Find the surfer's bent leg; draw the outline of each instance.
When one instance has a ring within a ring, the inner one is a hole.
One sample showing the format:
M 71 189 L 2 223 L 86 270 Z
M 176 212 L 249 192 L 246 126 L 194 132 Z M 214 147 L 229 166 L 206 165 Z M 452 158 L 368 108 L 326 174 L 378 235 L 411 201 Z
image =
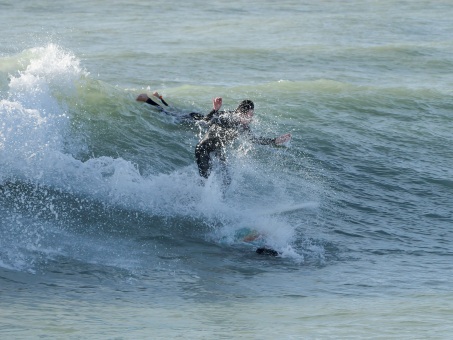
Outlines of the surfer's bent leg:
M 210 139 L 205 139 L 198 143 L 195 150 L 195 154 L 199 172 L 200 176 L 205 177 L 203 178 L 208 178 L 210 173 L 211 168 L 210 153 L 216 150 L 216 146 L 217 144 L 214 140 Z
M 231 183 L 231 177 L 228 169 L 227 162 L 223 148 L 219 148 L 216 153 L 220 161 L 220 169 L 222 174 L 223 184 L 224 188 L 228 188 Z

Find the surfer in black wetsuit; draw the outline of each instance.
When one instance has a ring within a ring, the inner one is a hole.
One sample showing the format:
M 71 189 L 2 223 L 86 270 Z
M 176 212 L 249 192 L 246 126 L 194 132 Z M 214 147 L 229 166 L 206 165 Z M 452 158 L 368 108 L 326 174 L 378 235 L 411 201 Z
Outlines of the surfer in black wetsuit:
M 202 140 L 196 145 L 195 154 L 200 176 L 208 179 L 211 169 L 211 153 L 215 154 L 221 162 L 224 171 L 226 161 L 224 151 L 226 145 L 232 143 L 239 135 L 243 135 L 254 143 L 265 145 L 280 145 L 290 140 L 291 134 L 285 134 L 276 138 L 266 138 L 254 136 L 249 126 L 253 118 L 254 112 L 254 103 L 250 100 L 243 100 L 234 111 L 219 111 L 222 104 L 222 98 L 218 97 L 213 100 L 213 109 L 205 118 L 208 122 L 209 128 Z M 225 180 L 229 183 L 229 178 Z
M 138 101 L 142 101 L 147 103 L 153 106 L 155 106 L 162 110 L 164 110 L 164 108 L 160 105 L 154 101 L 145 93 L 141 94 L 135 99 Z M 154 92 L 153 95 L 155 97 L 160 99 L 161 103 L 168 107 L 168 105 L 163 98 L 158 92 Z
M 157 103 L 157 102 L 152 99 L 145 93 L 139 95 L 136 99 L 138 101 L 145 102 L 157 108 L 166 114 L 174 116 L 185 121 L 193 121 L 202 120 L 206 118 L 202 115 L 202 114 L 194 112 L 182 115 L 171 112 L 167 110 L 161 105 L 162 103 L 165 107 L 169 107 L 168 103 L 164 100 L 162 96 L 157 92 L 153 92 L 153 96 L 159 99 L 161 103 L 161 104 Z

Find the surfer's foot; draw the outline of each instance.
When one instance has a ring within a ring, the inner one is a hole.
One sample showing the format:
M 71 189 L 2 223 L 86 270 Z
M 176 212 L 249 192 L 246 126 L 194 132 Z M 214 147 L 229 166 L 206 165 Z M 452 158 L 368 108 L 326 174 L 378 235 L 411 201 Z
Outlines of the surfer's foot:
M 279 254 L 276 250 L 269 248 L 265 247 L 261 247 L 256 250 L 256 253 L 263 255 L 276 256 L 280 255 Z
M 201 120 L 205 117 L 202 114 L 194 112 L 190 112 L 192 113 L 189 113 L 189 116 L 194 120 Z

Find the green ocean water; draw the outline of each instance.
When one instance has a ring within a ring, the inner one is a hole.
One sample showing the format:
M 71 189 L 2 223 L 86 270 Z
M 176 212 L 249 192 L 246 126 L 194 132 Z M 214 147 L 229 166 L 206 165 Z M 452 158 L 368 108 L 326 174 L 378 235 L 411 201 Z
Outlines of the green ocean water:
M 68 3 L 45 1 L 0 2 L 0 176 L 0 331 L 6 339 L 31 338 L 245 338 L 435 338 L 451 338 L 452 294 L 452 126 L 452 6 L 449 1 L 385 1 L 282 1 L 222 2 L 104 1 Z M 225 109 L 232 109 L 246 97 L 255 102 L 254 134 L 273 137 L 290 131 L 293 141 L 281 148 L 258 146 L 239 139 L 228 151 L 228 165 L 233 181 L 223 193 L 221 173 L 217 171 L 202 185 L 195 163 L 193 150 L 205 131 L 203 126 L 180 123 L 178 115 L 193 112 L 208 113 L 216 96 L 222 96 Z M 264 235 L 261 241 L 282 253 L 279 257 L 259 256 L 255 246 L 236 237 L 246 227 Z M 174 113 L 170 116 L 134 99 L 139 93 L 161 92 Z

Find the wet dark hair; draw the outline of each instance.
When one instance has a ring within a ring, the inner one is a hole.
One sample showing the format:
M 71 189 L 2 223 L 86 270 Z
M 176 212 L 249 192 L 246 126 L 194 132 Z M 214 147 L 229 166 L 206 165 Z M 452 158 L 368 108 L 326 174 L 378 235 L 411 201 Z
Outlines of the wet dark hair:
M 238 112 L 242 113 L 246 113 L 250 110 L 253 110 L 254 108 L 254 103 L 250 100 L 243 100 L 239 105 L 236 110 Z

